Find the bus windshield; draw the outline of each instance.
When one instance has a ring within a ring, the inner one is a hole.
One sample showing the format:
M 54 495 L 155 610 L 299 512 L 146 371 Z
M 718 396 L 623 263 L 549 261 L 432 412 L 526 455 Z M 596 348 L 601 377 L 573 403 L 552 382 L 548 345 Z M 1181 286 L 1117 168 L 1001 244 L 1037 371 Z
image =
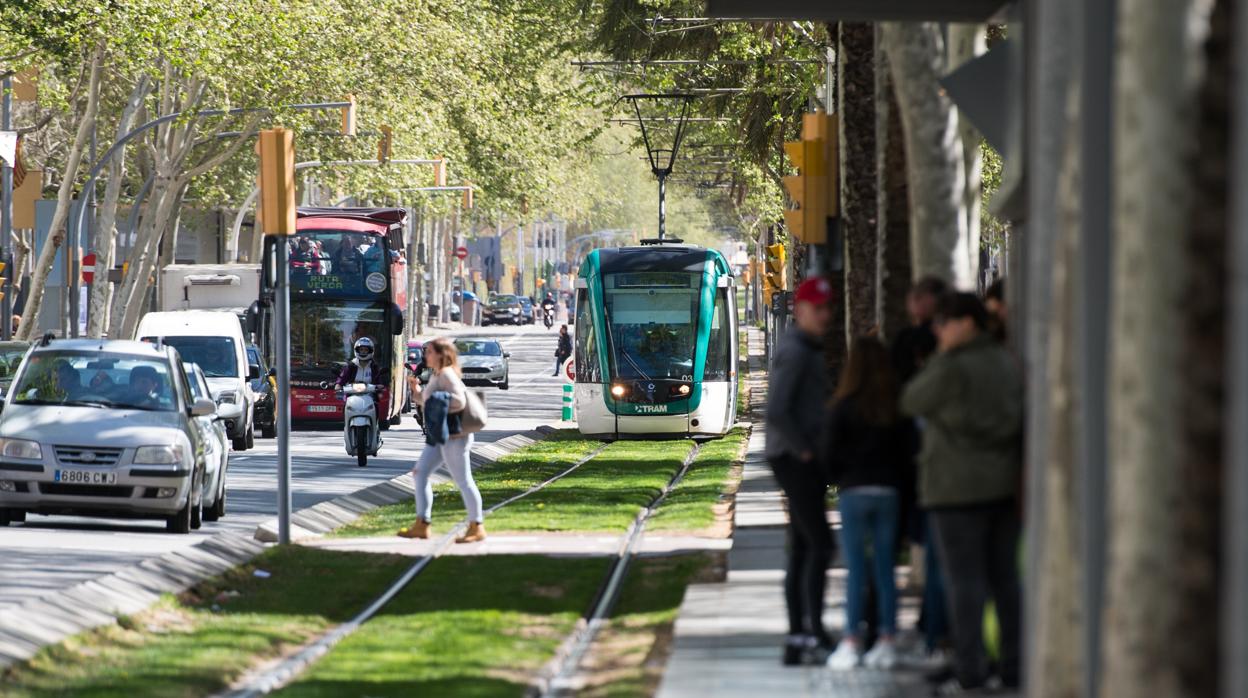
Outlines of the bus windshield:
M 364 232 L 333 230 L 304 230 L 288 237 L 291 291 L 298 294 L 341 295 L 377 295 L 387 291 L 389 274 L 386 262 L 387 254 L 384 238 Z
M 378 303 L 339 301 L 304 301 L 291 304 L 290 332 L 291 338 L 291 377 L 293 381 L 307 382 L 334 381 L 353 355 L 353 345 L 359 338 L 368 337 L 372 339 L 376 348 L 375 361 L 382 366 L 390 365 L 391 340 L 384 306 Z
M 613 378 L 650 380 L 665 379 L 692 381 L 698 300 L 701 280 L 701 273 L 671 272 L 631 272 L 604 275 L 604 298 L 609 340 L 612 348 L 610 369 Z

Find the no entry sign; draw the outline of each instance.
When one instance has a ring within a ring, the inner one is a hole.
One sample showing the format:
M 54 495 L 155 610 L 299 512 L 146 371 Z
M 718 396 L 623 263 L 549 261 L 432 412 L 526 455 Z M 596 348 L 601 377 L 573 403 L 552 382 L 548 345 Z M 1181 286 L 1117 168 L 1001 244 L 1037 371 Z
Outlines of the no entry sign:
M 87 253 L 82 259 L 82 277 L 85 283 L 92 283 L 94 275 L 96 259 L 96 255 L 93 253 Z
M 467 247 L 459 246 L 455 251 L 455 256 L 460 260 L 466 259 L 469 253 Z

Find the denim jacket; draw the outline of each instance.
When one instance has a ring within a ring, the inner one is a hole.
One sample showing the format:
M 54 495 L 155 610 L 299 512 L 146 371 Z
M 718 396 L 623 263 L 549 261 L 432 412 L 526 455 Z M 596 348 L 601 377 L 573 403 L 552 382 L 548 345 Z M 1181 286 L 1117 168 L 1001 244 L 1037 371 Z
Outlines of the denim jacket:
M 446 443 L 452 435 L 459 433 L 460 429 L 460 415 L 450 413 L 452 395 L 446 391 L 437 391 L 427 396 L 424 405 L 424 429 L 426 436 L 426 443 L 431 446 L 437 446 Z

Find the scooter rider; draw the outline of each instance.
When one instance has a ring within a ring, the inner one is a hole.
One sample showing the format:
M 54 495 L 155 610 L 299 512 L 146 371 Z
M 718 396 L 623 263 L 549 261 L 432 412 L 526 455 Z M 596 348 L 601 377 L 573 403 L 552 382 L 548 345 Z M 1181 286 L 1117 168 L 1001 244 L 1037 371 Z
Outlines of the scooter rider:
M 542 301 L 541 306 L 544 312 L 553 320 L 556 304 L 551 293 L 547 293 Z M 549 327 L 549 322 L 547 326 Z
M 390 384 L 385 367 L 380 365 L 374 360 L 375 354 L 375 344 L 369 337 L 362 337 L 356 341 L 353 348 L 354 352 L 354 359 L 348 362 L 338 377 L 335 384 L 338 389 L 353 383 L 363 383 L 381 386 L 382 390 Z

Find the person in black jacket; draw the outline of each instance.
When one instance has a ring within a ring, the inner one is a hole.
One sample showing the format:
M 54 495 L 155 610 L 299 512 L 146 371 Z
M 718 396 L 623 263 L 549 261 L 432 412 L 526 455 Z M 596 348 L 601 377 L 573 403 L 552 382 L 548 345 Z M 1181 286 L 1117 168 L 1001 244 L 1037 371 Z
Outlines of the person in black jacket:
M 829 478 L 838 488 L 838 506 L 841 516 L 841 545 L 848 569 L 845 636 L 827 662 L 830 669 L 848 670 L 864 664 L 871 668 L 892 669 L 898 660 L 894 639 L 896 631 L 897 601 L 894 567 L 900 512 L 900 492 L 909 456 L 909 428 L 897 409 L 897 383 L 888 351 L 878 339 L 866 337 L 855 339 L 839 380 L 825 438 Z M 862 633 L 867 578 L 873 582 L 879 638 L 864 657 L 865 642 Z
M 554 375 L 558 377 L 560 368 L 563 364 L 572 354 L 572 341 L 566 323 L 560 326 L 560 333 L 558 341 L 558 345 L 555 354 L 556 361 Z
M 833 551 L 833 540 L 827 523 L 826 478 L 818 456 L 819 435 L 826 426 L 825 405 L 829 398 L 829 382 L 825 367 L 822 339 L 831 325 L 832 316 L 829 304 L 834 294 L 828 280 L 814 277 L 803 282 L 795 292 L 794 327 L 780 338 L 770 370 L 767 406 L 765 455 L 788 502 L 789 523 L 788 528 L 789 558 L 785 581 L 785 593 L 790 627 L 783 658 L 785 665 L 802 664 L 831 643 L 822 623 L 827 570 Z

